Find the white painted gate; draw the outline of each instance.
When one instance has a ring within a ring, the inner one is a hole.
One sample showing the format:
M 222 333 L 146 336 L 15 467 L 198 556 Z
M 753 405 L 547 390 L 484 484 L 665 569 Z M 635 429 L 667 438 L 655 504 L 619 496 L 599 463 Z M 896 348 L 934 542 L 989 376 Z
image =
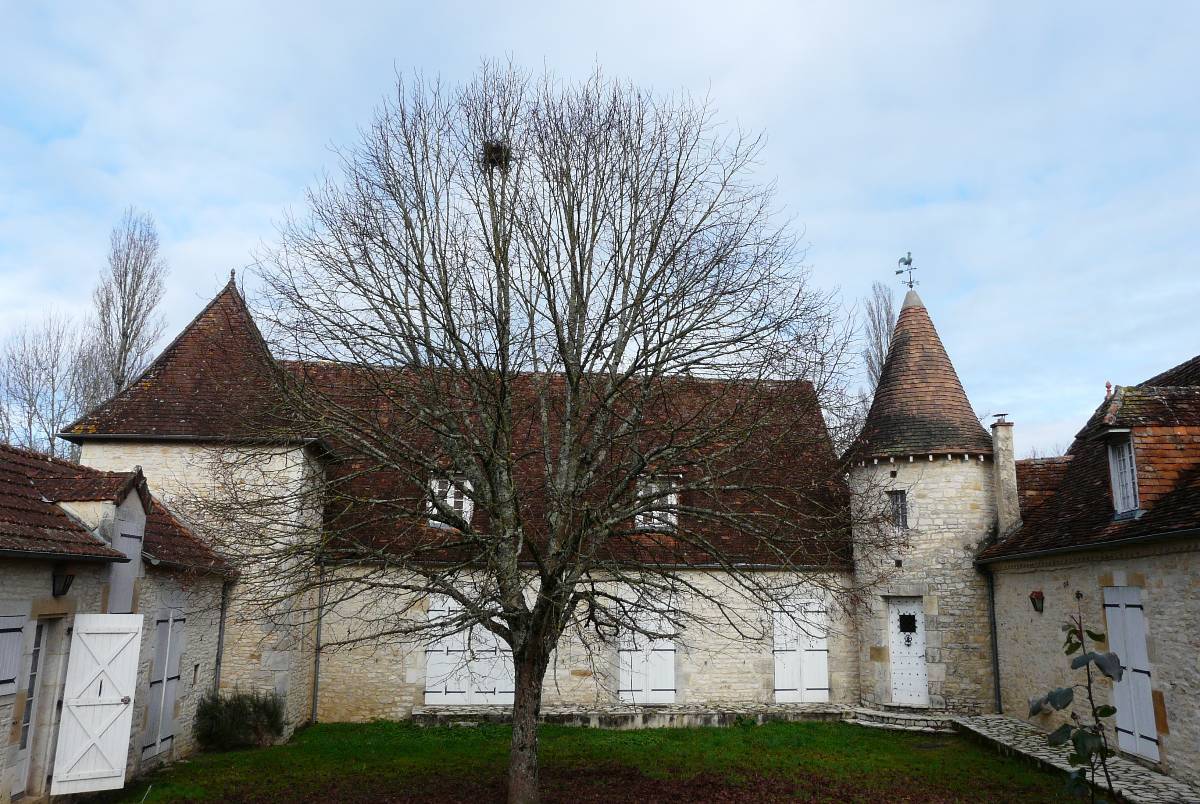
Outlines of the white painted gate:
M 925 626 L 922 598 L 889 598 L 888 603 L 888 624 L 892 703 L 902 705 L 926 706 L 929 702 L 927 670 L 925 652 Z
M 75 618 L 66 678 L 51 792 L 55 795 L 118 788 L 124 784 L 135 694 L 143 617 L 139 614 L 78 614 Z
M 780 703 L 803 702 L 821 703 L 829 701 L 828 646 L 828 615 L 823 606 L 816 600 L 798 601 L 790 611 L 776 611 L 773 616 L 773 639 L 775 700 Z
M 509 705 L 513 704 L 515 673 L 511 650 L 499 637 L 477 624 L 470 629 L 451 634 L 432 643 L 426 649 L 426 680 L 425 705 Z M 429 618 L 435 620 L 454 616 L 461 608 L 456 602 L 438 595 L 430 599 Z
M 675 677 L 675 644 L 672 638 L 653 638 L 630 631 L 625 631 L 620 635 L 618 643 L 618 692 L 620 701 L 639 704 L 665 704 L 674 703 L 676 694 Z M 641 616 L 644 623 L 641 627 L 653 633 L 667 633 L 671 628 L 666 617 L 646 613 Z
M 1147 650 L 1147 634 L 1140 587 L 1104 587 L 1103 594 L 1110 649 L 1119 656 L 1124 673 L 1122 680 L 1114 685 L 1114 705 L 1116 709 L 1116 730 L 1120 749 L 1155 761 L 1159 760 L 1158 734 L 1153 703 L 1150 665 Z

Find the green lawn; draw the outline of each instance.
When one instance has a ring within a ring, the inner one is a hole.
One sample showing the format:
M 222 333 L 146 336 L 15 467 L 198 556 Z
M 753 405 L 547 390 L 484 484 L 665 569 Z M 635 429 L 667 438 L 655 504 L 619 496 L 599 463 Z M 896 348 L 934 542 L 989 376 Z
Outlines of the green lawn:
M 655 802 L 727 801 L 1046 802 L 1062 800 L 1063 778 L 1008 758 L 959 737 L 874 730 L 841 723 L 807 722 L 726 728 L 613 731 L 547 726 L 542 731 L 543 798 L 547 801 L 580 802 L 619 801 Z M 146 802 L 203 801 L 259 802 L 324 801 L 352 802 L 485 801 L 503 799 L 508 727 L 421 728 L 407 723 L 379 722 L 368 724 L 322 724 L 300 731 L 289 744 L 268 749 L 201 755 L 143 779 L 107 801 Z

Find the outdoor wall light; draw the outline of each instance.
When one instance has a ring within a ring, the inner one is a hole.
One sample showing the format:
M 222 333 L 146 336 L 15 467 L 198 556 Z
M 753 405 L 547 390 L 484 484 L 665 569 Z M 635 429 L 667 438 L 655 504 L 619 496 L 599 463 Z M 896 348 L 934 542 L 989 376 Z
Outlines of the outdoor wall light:
M 1035 590 L 1030 593 L 1029 598 L 1034 610 L 1039 613 L 1042 613 L 1044 608 L 1044 593 L 1040 590 Z
M 67 595 L 74 579 L 74 575 L 68 572 L 65 567 L 55 567 L 52 573 L 52 593 L 53 597 L 61 597 Z

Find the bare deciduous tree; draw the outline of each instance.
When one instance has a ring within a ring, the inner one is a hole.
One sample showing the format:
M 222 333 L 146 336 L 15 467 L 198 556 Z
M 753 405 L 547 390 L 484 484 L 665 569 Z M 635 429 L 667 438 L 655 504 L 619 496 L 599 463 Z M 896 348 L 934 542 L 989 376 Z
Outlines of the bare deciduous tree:
M 149 361 L 153 347 L 162 334 L 164 322 L 157 309 L 163 297 L 167 265 L 160 253 L 159 238 L 153 217 L 129 207 L 111 233 L 107 264 L 93 293 L 94 317 L 91 323 L 91 350 L 81 376 L 84 382 L 85 406 L 90 406 L 119 392 L 144 370 Z
M 596 74 L 580 85 L 488 65 L 471 84 L 453 89 L 419 80 L 399 87 L 355 148 L 342 154 L 342 176 L 310 191 L 308 215 L 285 224 L 282 247 L 263 261 L 266 330 L 279 357 L 276 447 L 228 450 L 212 468 L 215 485 L 183 504 L 198 523 L 220 522 L 213 531 L 243 569 L 239 594 L 281 616 L 296 616 L 314 600 L 341 613 L 324 646 L 417 642 L 469 628 L 510 649 L 516 678 L 509 776 L 509 800 L 527 802 L 538 798 L 537 727 L 544 679 L 555 648 L 568 634 L 582 645 L 609 645 L 624 635 L 680 639 L 690 628 L 730 628 L 750 639 L 769 634 L 770 611 L 788 610 L 799 590 L 850 607 L 860 592 L 848 572 L 850 515 L 845 486 L 817 405 L 838 417 L 849 338 L 830 297 L 809 285 L 788 233 L 775 222 L 770 189 L 748 180 L 761 139 L 717 127 L 711 107 L 685 97 L 663 98 Z M 279 444 L 298 435 L 316 437 L 325 447 L 320 467 L 282 459 Z M 424 613 L 430 596 L 446 602 L 437 618 Z
M 12 443 L 56 456 L 69 455 L 69 446 L 58 442 L 55 435 L 78 415 L 79 407 L 77 370 L 81 348 L 78 329 L 66 316 L 50 313 L 40 323 L 23 325 L 11 335 L 3 348 L 0 385 L 8 432 L 7 439 Z
M 884 283 L 877 281 L 872 284 L 871 295 L 863 299 L 865 347 L 862 352 L 869 382 L 869 395 L 873 393 L 879 381 L 890 343 L 892 333 L 896 319 L 892 289 Z

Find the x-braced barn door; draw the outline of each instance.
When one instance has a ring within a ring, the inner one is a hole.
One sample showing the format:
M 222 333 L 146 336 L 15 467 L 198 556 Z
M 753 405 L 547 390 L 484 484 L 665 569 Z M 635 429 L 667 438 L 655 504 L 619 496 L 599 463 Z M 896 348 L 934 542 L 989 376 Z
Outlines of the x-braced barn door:
M 56 795 L 123 787 L 130 737 L 143 616 L 139 614 L 78 614 L 75 618 L 66 678 L 51 792 Z

